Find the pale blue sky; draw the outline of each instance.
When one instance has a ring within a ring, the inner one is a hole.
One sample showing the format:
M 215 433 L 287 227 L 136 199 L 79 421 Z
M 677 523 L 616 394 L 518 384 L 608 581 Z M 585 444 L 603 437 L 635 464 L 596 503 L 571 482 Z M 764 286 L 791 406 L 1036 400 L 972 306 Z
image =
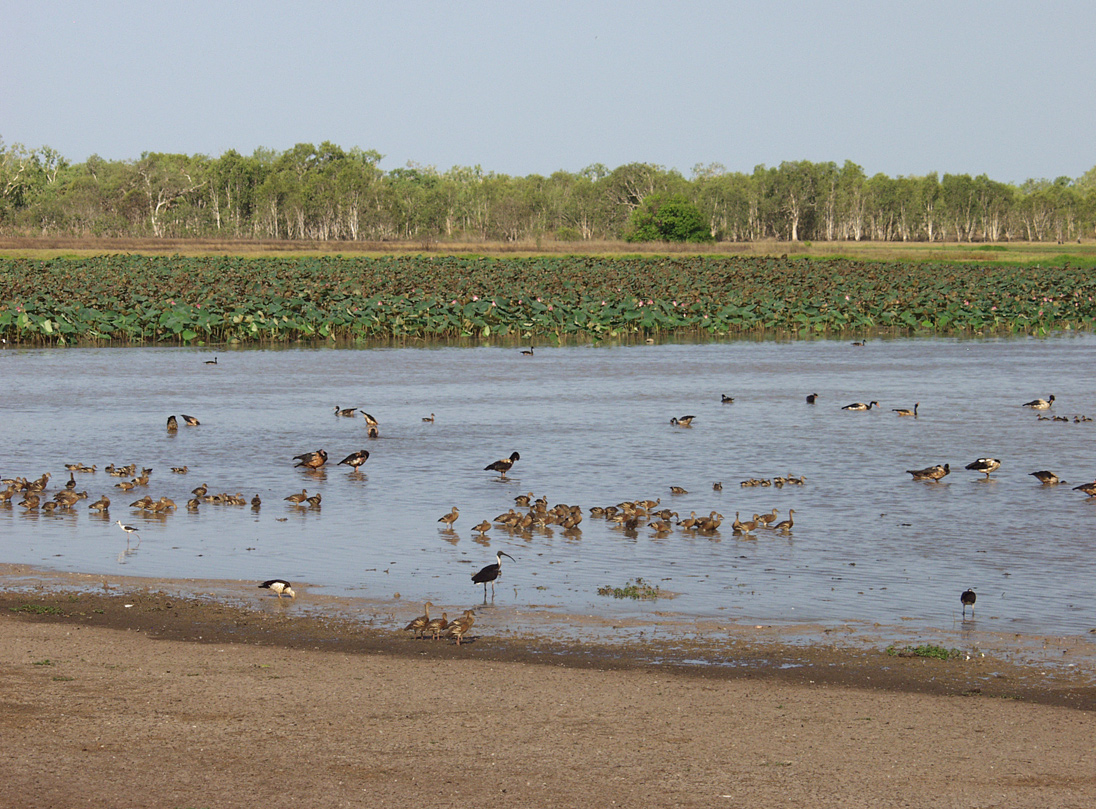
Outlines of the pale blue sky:
M 697 163 L 717 162 L 739 172 L 788 160 L 855 161 L 870 174 L 983 173 L 1003 182 L 1081 175 L 1096 164 L 1096 3 L 938 0 L 801 2 L 573 2 L 533 3 L 427 0 L 404 2 L 164 2 L 25 0 L 6 10 L 0 32 L 0 136 L 6 144 L 50 145 L 75 162 L 95 153 L 110 159 L 136 159 L 145 151 L 219 154 L 325 141 L 379 151 L 386 171 L 413 161 L 444 170 L 459 164 L 517 176 L 647 161 L 689 173 Z

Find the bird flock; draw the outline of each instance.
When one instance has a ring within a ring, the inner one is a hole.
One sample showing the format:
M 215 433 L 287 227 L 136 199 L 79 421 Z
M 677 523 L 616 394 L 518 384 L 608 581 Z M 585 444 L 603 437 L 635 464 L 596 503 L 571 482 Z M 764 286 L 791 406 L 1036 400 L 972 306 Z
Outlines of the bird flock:
M 589 517 L 602 520 L 626 537 L 635 537 L 645 527 L 655 539 L 678 533 L 715 538 L 725 519 L 717 509 L 698 515 L 695 510 L 684 518 L 656 497 L 623 501 L 610 505 L 589 507 Z M 514 507 L 472 527 L 481 538 L 493 530 L 505 531 L 515 537 L 558 524 L 565 536 L 578 537 L 586 509 L 576 504 L 559 503 L 550 507 L 547 497 L 527 493 L 516 497 Z M 49 498 L 50 471 L 35 479 L 13 478 L 0 481 L 0 507 L 16 503 L 28 511 L 69 511 L 88 496 L 88 490 L 78 491 L 76 475 L 97 474 L 98 466 L 72 462 L 65 465 L 70 478 Z M 425 614 L 414 619 L 404 628 L 418 638 L 450 638 L 460 646 L 476 621 L 472 609 L 450 623 L 446 611 L 439 617 L 430 618 L 430 601 L 425 603 Z M 794 509 L 789 509 L 784 520 L 776 507 L 743 521 L 739 511 L 730 526 L 733 535 L 754 539 L 761 530 L 788 535 L 794 531 Z M 194 489 L 186 505 L 188 511 L 198 511 L 202 503 L 250 507 L 257 512 L 262 506 L 258 493 L 249 500 L 241 493 L 211 493 L 205 483 Z M 122 494 L 149 486 L 154 469 L 113 463 L 102 468 L 105 473 L 120 480 L 112 486 Z M 165 519 L 178 509 L 171 497 L 147 494 L 128 504 L 145 519 Z M 483 585 L 486 604 L 488 584 L 493 598 L 495 582 L 501 578 L 503 557 L 515 559 L 503 551 L 496 551 L 496 561 L 472 575 L 472 584 Z M 790 474 L 768 478 L 750 478 L 740 482 L 741 488 L 803 486 L 807 478 Z M 310 473 L 323 469 L 330 457 L 323 448 L 293 455 L 294 467 Z M 354 418 L 361 412 L 369 439 L 380 437 L 380 421 L 362 409 L 334 406 L 335 418 Z M 950 463 L 907 470 L 914 480 L 938 484 L 951 473 Z M 304 489 L 283 498 L 292 508 L 320 510 L 322 494 Z M 485 466 L 484 471 L 496 472 L 503 481 L 522 456 L 516 451 Z M 281 598 L 297 599 L 292 585 L 284 579 L 270 579 L 257 586 Z M 989 478 L 1003 465 L 998 458 L 980 457 L 964 466 Z M 351 452 L 336 464 L 349 466 L 355 475 L 370 458 L 370 451 L 362 449 Z M 1055 404 L 1055 395 L 1024 402 L 1022 406 L 1037 412 L 1042 421 Z M 178 431 L 180 417 L 185 427 L 201 426 L 198 417 L 169 415 L 165 424 L 169 433 Z M 88 511 L 107 518 L 112 501 L 106 492 L 88 505 Z M 457 505 L 438 518 L 442 532 L 452 532 L 461 514 Z M 1044 487 L 1062 483 L 1055 472 L 1040 470 L 1029 473 Z M 139 528 L 119 520 L 113 521 L 125 535 L 128 549 L 131 537 L 140 544 Z M 865 412 L 881 407 L 877 400 L 843 405 L 842 411 Z M 960 595 L 965 619 L 967 606 L 974 617 L 975 588 L 968 588 Z M 670 417 L 671 427 L 692 429 L 696 415 Z M 919 419 L 919 401 L 910 408 L 893 408 L 898 417 Z M 1073 487 L 1091 497 L 1096 497 L 1096 481 Z M 186 465 L 169 467 L 172 474 L 186 475 L 190 470 Z M 682 486 L 669 486 L 670 496 L 689 494 Z M 722 393 L 722 404 L 733 404 L 736 398 Z M 817 404 L 817 392 L 806 396 L 807 404 Z M 437 417 L 432 413 L 421 420 L 432 425 Z M 1074 416 L 1073 422 L 1092 421 L 1087 416 Z M 713 491 L 722 491 L 722 482 L 714 482 Z M 1055 415 L 1052 420 L 1070 420 Z

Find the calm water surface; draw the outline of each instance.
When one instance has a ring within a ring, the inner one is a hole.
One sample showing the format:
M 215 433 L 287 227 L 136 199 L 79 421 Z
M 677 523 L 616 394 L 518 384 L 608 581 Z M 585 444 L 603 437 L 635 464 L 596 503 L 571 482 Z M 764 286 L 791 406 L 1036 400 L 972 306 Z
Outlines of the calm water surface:
M 98 464 L 100 472 L 75 476 L 90 496 L 71 513 L 54 515 L 0 507 L 0 560 L 60 570 L 156 577 L 258 580 L 276 576 L 307 583 L 311 592 L 474 606 L 484 595 L 468 578 L 500 549 L 509 553 L 495 603 L 610 616 L 639 615 L 654 609 L 720 620 L 956 628 L 961 589 L 976 586 L 978 625 L 1000 632 L 1083 636 L 1096 625 L 1096 580 L 1092 568 L 1096 502 L 1071 488 L 1095 477 L 1096 423 L 1073 423 L 1073 415 L 1096 415 L 1096 337 L 1085 335 L 1043 339 L 871 341 L 863 349 L 835 341 L 538 348 L 534 358 L 503 348 L 220 350 L 218 365 L 205 365 L 213 352 L 168 348 L 4 350 L 0 355 L 3 388 L 0 475 L 33 477 L 51 471 L 50 495 L 66 482 L 65 462 Z M 644 498 L 659 499 L 682 516 L 716 510 L 727 517 L 719 534 L 657 537 L 645 527 L 632 537 L 587 513 L 590 506 Z M 521 537 L 496 528 L 479 541 L 470 526 L 504 512 L 526 491 L 587 510 L 580 536 L 566 538 L 558 527 Z M 795 508 L 794 533 L 735 537 L 729 523 L 775 507 L 782 519 Z M 598 597 L 596 589 L 639 577 L 677 595 L 653 605 Z M 203 483 L 212 491 L 261 495 L 262 511 L 203 503 L 196 515 L 183 508 L 191 489 Z M 101 467 L 109 463 L 154 467 L 148 490 L 120 493 Z M 147 518 L 127 505 L 146 493 L 174 498 L 180 511 L 165 519 Z M 1053 393 L 1067 422 L 1041 421 L 1020 403 Z M 311 475 L 293 467 L 292 456 L 323 447 L 331 456 L 325 472 Z M 381 438 L 367 439 L 365 420 L 334 417 L 333 406 L 364 408 L 380 420 Z M 949 462 L 953 473 L 938 485 L 913 482 L 905 470 Z M 805 474 L 804 486 L 740 488 L 740 480 Z M 324 497 L 319 511 L 293 508 L 282 498 L 303 488 Z M 516 449 L 522 457 L 506 481 L 482 467 Z M 1000 458 L 1003 466 L 989 480 L 962 467 L 981 455 Z M 333 462 L 362 447 L 372 452 L 359 477 Z M 129 556 L 117 518 L 140 528 L 142 544 Z M 202 426 L 166 432 L 168 414 L 197 415 Z M 108 519 L 88 513 L 87 504 L 105 492 L 113 499 Z M 1069 485 L 1041 487 L 1029 472 L 1055 470 Z M 452 533 L 436 521 L 454 505 L 462 513 Z M 843 404 L 873 400 L 882 407 L 865 413 L 843 412 Z M 910 407 L 920 402 L 920 418 L 897 418 L 890 408 Z M 673 428 L 670 417 L 695 414 L 692 429 Z M 186 464 L 190 474 L 173 475 L 168 468 Z

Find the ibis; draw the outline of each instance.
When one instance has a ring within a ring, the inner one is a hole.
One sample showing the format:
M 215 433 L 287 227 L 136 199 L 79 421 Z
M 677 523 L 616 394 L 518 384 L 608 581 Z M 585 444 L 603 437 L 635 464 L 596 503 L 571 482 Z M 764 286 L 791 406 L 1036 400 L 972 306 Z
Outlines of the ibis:
M 496 555 L 497 562 L 484 567 L 472 576 L 472 582 L 476 584 L 484 584 L 484 597 L 485 603 L 487 596 L 487 583 L 491 583 L 492 591 L 492 599 L 494 596 L 494 581 L 500 577 L 502 565 L 501 558 L 505 556 L 516 562 L 513 557 L 500 550 Z

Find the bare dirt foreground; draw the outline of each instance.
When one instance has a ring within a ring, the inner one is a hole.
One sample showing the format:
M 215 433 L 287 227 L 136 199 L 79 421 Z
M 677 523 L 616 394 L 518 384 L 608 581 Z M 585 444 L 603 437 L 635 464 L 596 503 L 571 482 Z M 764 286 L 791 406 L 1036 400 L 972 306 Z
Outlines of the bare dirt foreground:
M 553 648 L 551 643 L 483 636 L 468 645 L 414 640 L 395 632 L 146 592 L 0 594 L 0 807 L 592 807 L 828 807 L 1096 807 L 1096 690 L 995 664 L 991 677 L 974 662 L 896 659 L 877 652 L 846 660 L 838 649 L 735 648 L 745 665 L 724 668 L 650 663 L 600 648 Z

